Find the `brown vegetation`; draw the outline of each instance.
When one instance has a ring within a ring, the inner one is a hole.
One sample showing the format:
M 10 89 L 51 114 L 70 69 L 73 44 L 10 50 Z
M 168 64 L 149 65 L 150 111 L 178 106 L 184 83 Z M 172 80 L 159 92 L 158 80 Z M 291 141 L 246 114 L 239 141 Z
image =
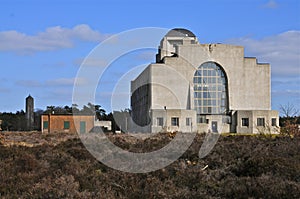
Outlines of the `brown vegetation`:
M 7 140 L 11 140 L 7 133 L 2 135 L 5 139 L 0 146 L 0 198 L 300 198 L 300 138 L 296 136 L 292 138 L 287 136 L 268 137 L 262 136 L 221 136 L 213 150 L 208 156 L 202 159 L 198 159 L 198 152 L 202 143 L 204 136 L 199 134 L 189 149 L 176 161 L 164 169 L 144 174 L 134 174 L 117 171 L 106 166 L 94 159 L 84 147 L 78 138 L 63 134 L 53 135 L 43 135 L 36 133 L 27 137 L 23 134 L 25 138 L 21 139 L 21 134 L 17 134 L 17 140 L 25 143 L 34 142 L 34 135 L 43 144 L 33 144 L 31 148 L 17 144 L 4 146 Z M 172 137 L 167 134 L 160 134 L 154 137 L 143 140 L 139 140 L 126 135 L 109 135 L 111 140 L 121 147 L 131 151 L 148 151 L 160 148 L 171 141 Z

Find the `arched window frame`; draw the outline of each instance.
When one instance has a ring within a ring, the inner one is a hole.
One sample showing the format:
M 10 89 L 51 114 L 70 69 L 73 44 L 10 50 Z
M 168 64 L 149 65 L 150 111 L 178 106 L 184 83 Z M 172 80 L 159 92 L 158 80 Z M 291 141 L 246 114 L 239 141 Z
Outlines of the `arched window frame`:
M 215 62 L 206 62 L 200 65 L 194 74 L 193 80 L 194 88 L 194 106 L 197 113 L 197 118 L 199 118 L 204 115 L 227 115 L 229 108 L 228 85 L 228 79 L 226 73 L 221 65 Z M 198 120 L 202 119 L 197 119 L 199 123 L 203 123 Z

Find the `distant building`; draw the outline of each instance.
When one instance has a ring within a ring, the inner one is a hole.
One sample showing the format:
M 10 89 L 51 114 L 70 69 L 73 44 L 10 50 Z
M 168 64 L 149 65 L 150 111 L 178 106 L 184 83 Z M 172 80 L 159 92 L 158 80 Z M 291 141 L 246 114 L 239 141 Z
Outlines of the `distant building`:
M 94 126 L 95 119 L 94 115 L 76 115 L 68 114 L 70 115 L 64 114 L 43 114 L 41 117 L 41 125 L 42 133 L 57 133 L 61 132 L 76 133 L 88 133 Z
M 275 132 L 279 124 L 278 112 L 271 109 L 271 68 L 269 63 L 258 63 L 256 58 L 252 57 L 244 57 L 244 47 L 224 44 L 201 44 L 196 37 L 191 31 L 184 29 L 173 29 L 166 34 L 162 39 L 156 57 L 156 62 L 149 65 L 136 79 L 131 82 L 131 105 L 133 121 L 137 124 L 131 131 L 144 132 L 177 131 L 188 132 L 218 132 L 259 133 L 265 130 Z
M 106 131 L 111 131 L 112 129 L 112 122 L 110 121 L 101 121 L 97 120 L 96 122 L 95 120 L 94 126 L 96 127 L 100 127 L 104 129 Z
M 33 130 L 34 120 L 34 100 L 32 96 L 30 94 L 26 99 L 26 103 L 25 107 L 26 111 L 26 121 L 27 126 L 26 126 L 28 130 Z

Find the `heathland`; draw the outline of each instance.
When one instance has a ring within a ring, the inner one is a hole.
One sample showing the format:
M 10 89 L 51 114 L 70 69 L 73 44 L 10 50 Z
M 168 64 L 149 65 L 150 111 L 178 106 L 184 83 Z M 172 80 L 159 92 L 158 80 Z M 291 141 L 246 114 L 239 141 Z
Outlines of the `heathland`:
M 108 167 L 95 159 L 87 150 L 76 135 L 62 133 L 43 135 L 38 132 L 25 133 L 27 132 L 13 133 L 1 133 L 0 156 L 0 198 L 300 198 L 300 137 L 260 135 L 252 136 L 242 136 L 222 135 L 213 149 L 206 157 L 199 159 L 198 152 L 204 139 L 204 135 L 197 135 L 189 149 L 177 160 L 167 167 L 153 172 L 141 174 L 135 174 L 118 171 Z M 115 134 L 107 135 L 112 142 L 125 150 L 137 152 L 144 152 L 156 150 L 164 146 L 173 139 L 173 135 L 162 133 L 149 138 L 140 139 L 124 134 Z

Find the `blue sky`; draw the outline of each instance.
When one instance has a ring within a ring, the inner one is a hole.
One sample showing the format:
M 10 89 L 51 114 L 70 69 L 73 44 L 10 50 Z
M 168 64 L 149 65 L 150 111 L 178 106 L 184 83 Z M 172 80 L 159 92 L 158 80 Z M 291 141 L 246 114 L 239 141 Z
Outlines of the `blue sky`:
M 0 93 L 0 112 L 13 112 L 24 109 L 25 97 L 30 93 L 35 99 L 35 107 L 45 109 L 47 105 L 63 106 L 72 104 L 72 94 L 74 79 L 82 61 L 100 42 L 112 35 L 135 28 L 150 27 L 172 28 L 179 27 L 190 29 L 197 36 L 200 43 L 227 43 L 245 46 L 245 56 L 252 56 L 257 57 L 259 62 L 267 62 L 271 64 L 272 70 L 272 108 L 278 110 L 280 104 L 292 103 L 300 109 L 300 4 L 298 0 L 227 0 L 195 1 L 187 0 L 174 0 L 170 1 L 154 0 L 129 0 L 125 1 L 109 0 L 102 1 L 90 0 L 83 1 L 59 0 L 44 1 L 32 0 L 23 1 L 19 0 L 2 0 L 0 8 L 0 53 L 1 67 L 0 78 L 1 82 Z M 128 54 L 127 59 L 120 59 L 111 70 L 111 79 L 118 79 L 124 68 L 153 62 L 155 51 L 151 50 L 146 50 L 141 52 Z M 103 92 L 96 97 L 96 102 L 110 112 L 110 94 L 113 87 L 113 81 L 107 81 L 98 87 Z

